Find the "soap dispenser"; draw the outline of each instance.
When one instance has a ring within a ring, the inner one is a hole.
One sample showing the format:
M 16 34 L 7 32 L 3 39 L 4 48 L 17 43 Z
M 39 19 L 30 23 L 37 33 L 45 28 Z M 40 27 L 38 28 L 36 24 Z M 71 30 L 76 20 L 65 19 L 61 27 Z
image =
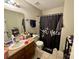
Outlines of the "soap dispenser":
M 15 43 L 15 39 L 14 35 L 11 36 L 12 40 L 12 43 Z

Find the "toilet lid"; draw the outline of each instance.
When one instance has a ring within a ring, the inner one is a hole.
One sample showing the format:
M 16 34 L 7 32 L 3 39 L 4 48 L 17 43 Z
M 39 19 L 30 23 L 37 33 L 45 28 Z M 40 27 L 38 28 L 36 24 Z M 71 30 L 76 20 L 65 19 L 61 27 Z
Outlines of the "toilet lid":
M 41 41 L 37 41 L 36 44 L 39 45 L 43 45 L 43 42 Z

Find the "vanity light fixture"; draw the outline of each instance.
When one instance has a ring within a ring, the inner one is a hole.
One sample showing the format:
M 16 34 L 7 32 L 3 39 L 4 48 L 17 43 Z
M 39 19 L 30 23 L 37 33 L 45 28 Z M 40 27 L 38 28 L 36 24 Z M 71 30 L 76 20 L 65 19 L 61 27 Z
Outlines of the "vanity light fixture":
M 4 2 L 9 4 L 20 8 L 20 5 L 15 2 L 15 0 L 4 0 L 6 1 Z

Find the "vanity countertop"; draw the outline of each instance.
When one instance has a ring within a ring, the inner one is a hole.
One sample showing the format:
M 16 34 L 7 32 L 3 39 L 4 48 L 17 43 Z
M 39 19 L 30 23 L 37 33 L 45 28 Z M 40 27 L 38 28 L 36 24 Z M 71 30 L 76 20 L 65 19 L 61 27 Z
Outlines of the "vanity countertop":
M 26 41 L 27 40 L 29 42 L 25 44 L 21 47 L 17 49 L 13 50 L 9 50 L 8 53 L 8 57 L 12 56 L 13 55 L 25 47 L 34 41 L 34 38 L 33 40 L 34 37 L 31 37 L 29 38 L 25 40 L 22 41 Z

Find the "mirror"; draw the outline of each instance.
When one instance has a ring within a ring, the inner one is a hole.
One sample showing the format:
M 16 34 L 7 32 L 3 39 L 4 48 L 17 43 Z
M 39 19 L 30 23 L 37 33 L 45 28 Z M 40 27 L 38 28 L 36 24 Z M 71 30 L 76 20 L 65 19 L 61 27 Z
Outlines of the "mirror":
M 7 40 L 7 36 L 8 36 L 8 38 L 11 37 L 12 32 L 11 30 L 13 27 L 17 27 L 19 30 L 20 33 L 23 32 L 23 27 L 22 27 L 22 19 L 24 18 L 24 14 L 21 13 L 15 12 L 14 11 L 10 11 L 10 10 L 4 9 L 4 18 L 5 20 L 4 21 L 5 23 L 4 24 L 5 27 L 4 27 L 5 29 L 4 32 L 5 32 L 5 37 L 4 37 L 5 40 Z M 7 34 L 8 34 L 8 35 Z M 7 35 L 7 36 L 6 36 Z

